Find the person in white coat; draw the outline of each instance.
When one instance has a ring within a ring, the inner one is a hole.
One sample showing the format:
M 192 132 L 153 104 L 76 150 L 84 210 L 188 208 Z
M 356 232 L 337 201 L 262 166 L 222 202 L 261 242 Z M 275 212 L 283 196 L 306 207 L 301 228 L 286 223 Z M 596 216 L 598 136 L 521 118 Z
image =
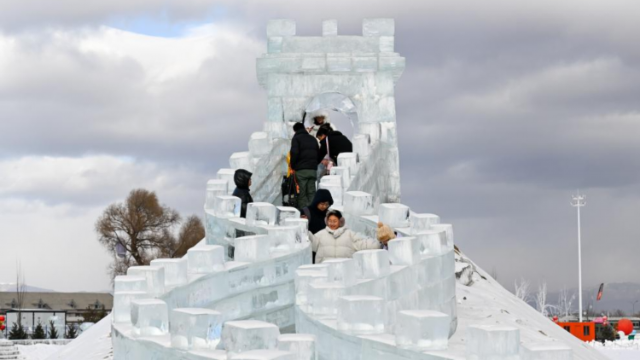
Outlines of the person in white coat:
M 372 249 L 381 249 L 383 244 L 377 240 L 366 238 L 359 234 L 349 229 L 345 226 L 345 221 L 340 212 L 336 210 L 332 210 L 327 213 L 326 221 L 327 227 L 315 234 L 311 234 L 312 244 L 312 249 L 316 254 L 315 263 L 321 263 L 325 260 L 335 258 L 351 258 L 356 251 Z

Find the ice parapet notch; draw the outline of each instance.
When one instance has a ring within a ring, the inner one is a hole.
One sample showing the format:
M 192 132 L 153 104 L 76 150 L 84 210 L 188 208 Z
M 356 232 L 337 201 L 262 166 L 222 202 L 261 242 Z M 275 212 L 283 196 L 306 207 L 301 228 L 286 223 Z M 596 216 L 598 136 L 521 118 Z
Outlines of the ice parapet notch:
M 205 274 L 224 270 L 224 265 L 225 259 L 223 247 L 218 245 L 204 245 L 206 246 L 193 247 L 187 251 L 188 267 L 188 272 L 195 274 Z
M 270 243 L 268 235 L 256 235 L 241 237 L 235 239 L 235 261 L 242 262 L 256 262 L 268 259 L 270 255 Z
M 131 320 L 136 334 L 142 336 L 158 336 L 168 333 L 169 323 L 167 305 L 164 301 L 155 299 L 136 299 L 131 301 Z
M 146 292 L 138 291 L 123 291 L 114 293 L 113 320 L 114 323 L 127 323 L 131 321 L 131 301 L 139 299 L 144 299 L 149 297 Z
M 241 201 L 239 197 L 227 195 L 221 196 L 220 195 L 215 197 L 214 204 L 214 214 L 218 217 L 223 218 L 240 217 L 241 211 Z
M 250 320 L 245 321 L 229 321 L 225 323 L 222 332 L 222 340 L 229 356 L 233 357 L 234 355 L 253 350 L 277 350 L 278 346 L 278 338 L 280 334 L 279 328 L 273 324 L 260 321 Z
M 278 350 L 289 352 L 293 354 L 295 360 L 317 360 L 316 339 L 315 335 L 301 334 L 284 334 L 279 336 L 278 341 Z
M 451 320 L 449 316 L 440 312 L 423 310 L 406 310 L 398 312 L 395 333 L 396 343 L 399 347 L 421 351 L 430 350 L 444 350 L 448 348 L 449 326 Z
M 393 228 L 404 228 L 409 227 L 410 211 L 409 207 L 405 205 L 401 204 L 393 203 L 388 203 L 384 204 L 381 204 L 379 208 L 379 221 Z
M 347 191 L 344 196 L 344 207 L 345 213 L 356 216 L 369 215 L 374 214 L 374 204 L 372 195 L 368 193 L 360 191 Z
M 247 204 L 246 222 L 247 226 L 253 226 L 276 225 L 277 219 L 277 211 L 276 207 L 272 204 L 263 202 L 256 202 Z
M 387 251 L 382 249 L 378 250 L 365 250 L 354 253 L 353 258 L 356 262 L 357 266 L 357 270 L 356 277 L 360 279 L 375 279 L 389 275 L 390 271 L 389 255 Z
M 413 237 L 404 237 L 391 240 L 387 243 L 390 261 L 394 265 L 405 265 L 409 266 L 416 265 L 420 262 L 420 248 L 421 244 L 417 238 Z
M 171 345 L 177 348 L 186 350 L 197 349 L 214 349 L 220 343 L 222 324 L 222 315 L 217 311 L 208 309 L 196 308 L 178 308 L 172 310 L 170 314 L 170 323 Z
M 114 282 L 114 292 L 133 291 L 139 291 L 146 292 L 147 287 L 146 278 L 145 276 L 137 276 L 121 275 L 115 277 Z
M 384 333 L 385 327 L 385 319 L 386 309 L 384 300 L 382 298 L 373 296 L 344 296 L 339 298 L 339 304 L 337 318 L 337 326 L 338 330 L 348 333 L 357 335 L 380 334 Z
M 147 287 L 146 292 L 152 297 L 156 297 L 161 295 L 164 293 L 165 277 L 165 272 L 164 268 L 160 267 L 140 266 L 134 266 L 127 269 L 127 275 L 132 276 L 141 276 L 146 278 Z
M 469 360 L 491 360 L 496 359 L 515 360 L 519 359 L 520 336 L 519 329 L 513 327 L 498 325 L 470 325 L 467 329 L 467 338 L 466 355 Z
M 165 287 L 173 287 L 178 286 L 184 284 L 188 282 L 188 262 L 187 258 L 178 258 L 176 259 L 156 259 L 151 261 L 150 264 L 151 267 L 159 267 L 164 268 L 165 278 Z

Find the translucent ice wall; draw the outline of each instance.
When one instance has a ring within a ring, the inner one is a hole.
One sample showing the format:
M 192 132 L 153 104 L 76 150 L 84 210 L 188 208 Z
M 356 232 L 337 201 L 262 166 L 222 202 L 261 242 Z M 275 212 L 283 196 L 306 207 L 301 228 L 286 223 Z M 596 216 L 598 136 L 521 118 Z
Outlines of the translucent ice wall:
M 296 36 L 296 23 L 292 20 L 270 20 L 267 27 L 268 46 L 266 54 L 257 60 L 257 73 L 259 82 L 267 92 L 268 118 L 269 127 L 280 129 L 284 123 L 302 121 L 304 113 L 323 109 L 340 111 L 349 117 L 356 130 L 352 142 L 354 146 L 354 162 L 347 165 L 349 172 L 342 184 L 343 189 L 365 191 L 374 195 L 375 204 L 400 201 L 399 161 L 396 136 L 395 84 L 404 71 L 405 58 L 394 52 L 395 24 L 393 19 L 367 19 L 363 21 L 362 36 L 339 35 L 339 24 L 334 20 L 328 20 L 322 23 L 322 36 Z M 360 166 L 364 168 L 364 174 L 359 173 Z M 338 160 L 340 167 L 346 167 Z

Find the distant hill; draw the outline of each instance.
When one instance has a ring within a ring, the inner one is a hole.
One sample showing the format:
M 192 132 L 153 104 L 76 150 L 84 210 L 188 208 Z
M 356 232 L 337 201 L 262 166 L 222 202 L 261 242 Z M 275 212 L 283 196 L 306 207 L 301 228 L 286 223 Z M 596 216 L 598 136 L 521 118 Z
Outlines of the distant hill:
M 0 292 L 15 292 L 16 290 L 16 284 L 14 283 L 0 283 Z M 25 287 L 25 291 L 28 292 L 55 292 L 57 291 L 26 285 Z

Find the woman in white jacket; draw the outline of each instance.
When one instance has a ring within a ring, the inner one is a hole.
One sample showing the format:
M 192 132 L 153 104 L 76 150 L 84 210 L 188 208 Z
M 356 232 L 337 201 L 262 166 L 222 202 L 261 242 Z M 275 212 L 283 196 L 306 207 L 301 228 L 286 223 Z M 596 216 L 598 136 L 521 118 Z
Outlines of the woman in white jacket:
M 356 251 L 371 249 L 379 249 L 383 246 L 378 240 L 365 238 L 359 234 L 352 231 L 346 227 L 344 219 L 339 211 L 332 210 L 327 213 L 326 221 L 327 227 L 314 235 L 311 233 L 312 245 L 312 249 L 316 254 L 315 263 L 321 263 L 325 260 L 335 258 L 351 258 Z

